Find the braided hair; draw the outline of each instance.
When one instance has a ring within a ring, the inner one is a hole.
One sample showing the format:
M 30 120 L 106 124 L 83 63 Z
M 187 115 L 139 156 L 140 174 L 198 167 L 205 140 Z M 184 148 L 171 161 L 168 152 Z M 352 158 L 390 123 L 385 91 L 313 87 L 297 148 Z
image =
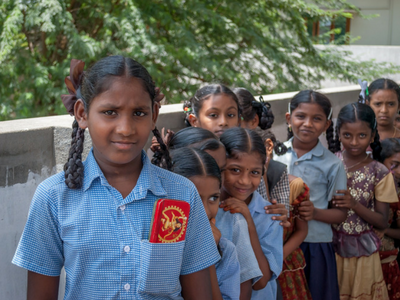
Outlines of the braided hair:
M 262 139 L 264 143 L 269 139 L 271 140 L 274 146 L 274 150 L 275 154 L 279 156 L 284 155 L 287 151 L 288 150 L 286 146 L 283 143 L 276 139 L 276 137 L 274 133 L 270 130 L 266 130 L 256 129 L 255 131 L 259 134 Z
M 186 115 L 185 119 L 185 123 L 187 126 L 191 126 L 189 121 L 189 117 L 192 113 L 197 117 L 199 117 L 199 112 L 202 107 L 204 101 L 208 99 L 214 95 L 224 94 L 230 97 L 234 100 L 237 105 L 238 109 L 238 121 L 240 117 L 240 110 L 239 101 L 235 93 L 230 89 L 226 86 L 222 84 L 210 84 L 212 85 L 207 85 L 197 90 L 194 96 L 188 100 L 184 101 L 183 108 L 184 112 Z
M 143 86 L 150 96 L 153 105 L 156 94 L 154 83 L 149 73 L 141 64 L 130 58 L 119 56 L 109 56 L 100 60 L 84 73 L 82 81 L 76 92 L 76 97 L 82 100 L 86 112 L 88 113 L 91 103 L 95 97 L 108 90 L 116 79 L 121 76 L 132 77 L 140 79 Z M 67 163 L 64 166 L 65 178 L 65 182 L 68 187 L 72 189 L 79 189 L 82 185 L 84 173 L 84 167 L 82 161 L 82 155 L 84 139 L 84 129 L 81 129 L 75 119 L 73 123 L 72 140 Z M 161 148 L 165 148 L 164 156 L 162 158 L 165 162 L 167 166 L 171 167 L 171 161 L 169 154 L 158 130 L 155 128 L 152 132 L 159 142 Z
M 291 100 L 289 104 L 288 111 L 290 115 L 300 104 L 305 103 L 316 103 L 321 106 L 328 120 L 332 120 L 332 113 L 333 109 L 329 98 L 325 95 L 321 93 L 311 90 L 303 90 L 296 94 Z M 326 131 L 326 137 L 328 145 L 329 150 L 334 153 L 336 148 L 334 130 L 332 121 L 330 125 Z M 288 126 L 288 141 L 293 135 L 293 134 L 290 126 Z
M 260 101 L 256 101 L 254 97 L 247 89 L 243 88 L 236 88 L 232 91 L 237 95 L 238 98 L 243 120 L 246 122 L 248 122 L 254 119 L 257 114 L 259 121 L 257 126 L 264 130 L 271 128 L 274 121 L 274 116 L 271 109 L 271 105 L 267 102 L 265 102 L 261 96 Z
M 338 116 L 336 124 L 336 133 L 337 131 L 336 144 L 338 147 L 334 150 L 339 151 L 340 147 L 339 135 L 341 126 L 345 123 L 354 123 L 358 121 L 363 121 L 367 123 L 373 134 L 375 134 L 373 142 L 370 145 L 374 159 L 380 161 L 381 157 L 382 146 L 381 146 L 379 134 L 377 129 L 377 125 L 376 118 L 375 114 L 371 107 L 365 104 L 361 103 L 352 103 L 348 104 L 341 109 Z

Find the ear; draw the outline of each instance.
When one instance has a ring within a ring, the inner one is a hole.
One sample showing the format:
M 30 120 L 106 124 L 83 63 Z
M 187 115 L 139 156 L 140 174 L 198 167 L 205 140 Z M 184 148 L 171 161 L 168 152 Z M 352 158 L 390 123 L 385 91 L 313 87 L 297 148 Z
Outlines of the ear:
M 199 127 L 199 120 L 194 114 L 190 114 L 188 117 L 188 120 L 192 127 Z
M 332 122 L 332 120 L 327 120 L 324 130 L 324 132 L 328 129 Z
M 75 104 L 74 107 L 74 114 L 75 118 L 78 123 L 79 127 L 82 129 L 86 129 L 88 126 L 88 114 L 85 109 L 85 106 L 82 100 L 80 99 L 78 99 Z
M 254 118 L 249 122 L 248 123 L 250 128 L 248 129 L 254 130 L 258 127 L 259 121 L 259 116 L 256 114 Z
M 291 121 L 291 116 L 288 112 L 285 114 L 285 118 L 288 125 L 292 123 L 290 123 Z
M 159 102 L 155 101 L 153 105 L 153 109 L 152 122 L 152 130 L 154 130 L 156 126 L 157 118 L 158 120 L 160 106 Z
M 266 139 L 264 143 L 266 149 L 267 155 L 267 157 L 270 157 L 272 155 L 273 151 L 274 145 L 271 139 Z
M 373 143 L 375 138 L 376 132 L 373 132 L 371 136 L 371 139 L 370 144 Z

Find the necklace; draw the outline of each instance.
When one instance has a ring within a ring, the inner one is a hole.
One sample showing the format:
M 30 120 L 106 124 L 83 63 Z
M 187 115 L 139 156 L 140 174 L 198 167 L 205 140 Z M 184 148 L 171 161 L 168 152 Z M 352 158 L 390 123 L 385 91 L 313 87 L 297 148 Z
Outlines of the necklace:
M 355 164 L 351 165 L 353 166 L 347 167 L 347 166 L 345 162 L 344 155 L 343 155 L 346 150 L 344 150 L 342 154 L 343 158 L 343 160 L 346 170 L 348 170 L 360 164 L 366 160 L 369 156 L 369 155 L 370 154 L 366 153 L 366 157 L 360 161 Z

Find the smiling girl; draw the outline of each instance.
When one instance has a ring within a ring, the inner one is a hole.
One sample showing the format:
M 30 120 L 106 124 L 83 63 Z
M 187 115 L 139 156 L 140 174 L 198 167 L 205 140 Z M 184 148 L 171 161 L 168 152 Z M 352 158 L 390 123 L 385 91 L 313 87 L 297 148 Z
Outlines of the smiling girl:
M 347 190 L 346 175 L 343 165 L 339 159 L 321 144 L 318 137 L 325 131 L 330 148 L 334 149 L 333 127 L 331 119 L 332 115 L 332 107 L 328 98 L 323 94 L 310 90 L 304 90 L 295 95 L 290 102 L 286 116 L 290 138 L 285 144 L 288 150 L 283 156 L 274 155 L 274 159 L 287 165 L 289 174 L 302 178 L 310 190 L 310 201 L 305 201 L 301 203 L 298 209 L 301 218 L 308 221 L 308 233 L 306 239 L 301 245 L 306 261 L 305 273 L 311 294 L 313 299 L 317 300 L 322 299 L 327 300 L 331 299 L 338 300 L 339 296 L 335 258 L 332 242 L 332 233 L 331 224 L 340 223 L 346 219 L 346 209 L 332 208 L 329 202 L 335 197 L 340 199 L 346 196 L 341 195 Z
M 66 80 L 70 94 L 64 100 L 74 117 L 72 140 L 68 161 L 65 165 L 64 171 L 51 177 L 40 184 L 32 200 L 28 219 L 12 263 L 28 270 L 28 287 L 27 300 L 57 299 L 60 272 L 63 266 L 66 272 L 66 287 L 64 299 L 212 299 L 209 267 L 215 264 L 220 258 L 203 205 L 194 184 L 187 179 L 152 165 L 143 150 L 151 131 L 162 141 L 155 127 L 159 106 L 155 101 L 156 93 L 152 78 L 144 67 L 132 59 L 120 56 L 109 56 L 99 61 L 83 74 L 84 62 L 72 60 L 70 75 Z M 160 198 L 178 199 L 190 203 L 190 211 L 185 240 L 174 243 L 150 243 L 148 239 L 154 203 Z M 81 161 L 84 133 L 88 128 L 93 146 L 85 162 Z
M 374 81 L 369 85 L 368 89 L 369 95 L 368 99 L 369 103 L 375 114 L 377 119 L 378 131 L 379 131 L 381 140 L 388 138 L 400 138 L 400 131 L 395 126 L 395 120 L 398 115 L 399 110 L 400 106 L 400 89 L 398 84 L 392 80 L 384 78 L 381 78 Z

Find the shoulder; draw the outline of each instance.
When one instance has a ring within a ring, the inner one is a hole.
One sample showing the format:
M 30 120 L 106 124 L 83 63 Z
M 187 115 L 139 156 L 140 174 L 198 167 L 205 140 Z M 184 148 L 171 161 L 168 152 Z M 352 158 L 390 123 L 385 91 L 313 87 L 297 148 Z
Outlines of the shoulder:
M 373 168 L 373 172 L 378 180 L 379 180 L 383 179 L 386 175 L 390 173 L 389 169 L 386 166 L 379 162 L 374 160 L 374 161 L 371 162 L 371 168 Z
M 41 194 L 48 197 L 52 195 L 62 194 L 63 193 L 69 190 L 66 184 L 65 183 L 65 179 L 64 172 L 60 172 L 48 178 L 39 184 L 37 190 L 36 189 L 36 194 Z

